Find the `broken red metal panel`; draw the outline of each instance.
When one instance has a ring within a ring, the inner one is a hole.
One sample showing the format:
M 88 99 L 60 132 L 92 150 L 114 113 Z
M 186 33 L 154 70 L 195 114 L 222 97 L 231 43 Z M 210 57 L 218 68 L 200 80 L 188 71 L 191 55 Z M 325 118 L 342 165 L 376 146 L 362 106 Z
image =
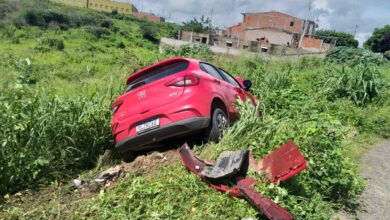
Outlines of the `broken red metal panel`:
M 288 179 L 307 167 L 307 163 L 295 144 L 291 140 L 258 162 L 256 162 L 250 152 L 246 154 L 248 163 L 245 164 L 243 170 L 246 172 L 238 172 L 235 176 L 230 178 L 236 185 L 231 187 L 220 183 L 214 179 L 208 178 L 201 174 L 206 165 L 211 165 L 213 161 L 204 161 L 196 157 L 191 151 L 187 144 L 183 145 L 179 150 L 179 152 L 181 159 L 188 169 L 210 185 L 213 188 L 223 192 L 228 192 L 231 196 L 240 197 L 244 197 L 271 219 L 284 219 L 289 220 L 293 218 L 290 213 L 271 200 L 258 193 L 253 189 L 252 185 L 256 183 L 255 179 L 245 177 L 248 168 L 256 172 L 262 171 L 266 173 L 267 178 L 274 183 Z
M 288 142 L 259 161 L 257 165 L 258 169 L 266 173 L 267 178 L 271 180 L 273 183 L 277 183 L 279 181 L 284 181 L 295 175 L 307 167 L 307 163 L 303 156 L 296 145 L 292 141 L 288 141 Z
M 253 187 L 252 186 L 256 181 L 251 178 L 247 178 L 242 180 L 237 183 L 237 187 L 247 200 L 251 203 L 256 207 L 260 208 L 263 213 L 268 217 L 271 219 L 280 220 L 292 220 L 293 218 L 291 214 L 286 210 L 268 198 L 255 191 Z

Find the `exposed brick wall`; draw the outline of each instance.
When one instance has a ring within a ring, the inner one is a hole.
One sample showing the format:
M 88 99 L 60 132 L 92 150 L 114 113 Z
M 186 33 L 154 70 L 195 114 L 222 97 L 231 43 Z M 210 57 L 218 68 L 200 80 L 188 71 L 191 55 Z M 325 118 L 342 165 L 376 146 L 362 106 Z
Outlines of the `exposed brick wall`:
M 133 15 L 134 16 L 138 18 L 144 19 L 154 22 L 163 22 L 166 20 L 163 17 L 157 16 L 153 14 L 149 13 L 141 12 L 134 12 Z
M 248 40 L 246 34 L 247 30 L 254 29 L 260 29 L 270 31 L 287 33 L 300 34 L 303 32 L 305 21 L 304 19 L 297 18 L 280 12 L 274 11 L 269 12 L 257 13 L 244 13 L 243 22 L 237 25 L 230 27 L 228 30 L 231 35 L 238 35 L 242 39 Z M 306 30 L 308 34 L 313 34 L 315 27 L 315 23 L 311 21 L 309 23 L 310 27 Z
M 238 36 L 242 34 L 242 30 L 240 29 L 242 29 L 241 24 L 236 25 L 231 27 L 229 27 L 228 31 L 230 35 L 234 35 Z
M 321 50 L 322 48 L 323 41 L 322 39 L 318 39 L 306 37 L 304 37 L 302 41 L 301 47 L 303 48 L 310 49 L 316 49 Z
M 266 12 L 264 13 L 252 13 L 244 14 L 244 19 L 243 23 L 244 29 L 251 28 L 264 28 L 271 27 L 277 29 L 281 29 L 289 31 L 293 33 L 300 33 L 302 32 L 303 24 L 304 20 L 282 13 L 278 12 Z

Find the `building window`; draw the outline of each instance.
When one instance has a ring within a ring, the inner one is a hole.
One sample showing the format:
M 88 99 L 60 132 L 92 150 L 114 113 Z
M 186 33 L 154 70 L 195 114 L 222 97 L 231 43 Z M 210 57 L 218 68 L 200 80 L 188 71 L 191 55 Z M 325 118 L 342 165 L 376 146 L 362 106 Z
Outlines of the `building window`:
M 291 21 L 290 24 L 291 27 L 295 26 L 294 25 L 294 21 Z
M 228 47 L 232 47 L 233 46 L 233 42 L 227 41 L 226 42 L 226 46 Z

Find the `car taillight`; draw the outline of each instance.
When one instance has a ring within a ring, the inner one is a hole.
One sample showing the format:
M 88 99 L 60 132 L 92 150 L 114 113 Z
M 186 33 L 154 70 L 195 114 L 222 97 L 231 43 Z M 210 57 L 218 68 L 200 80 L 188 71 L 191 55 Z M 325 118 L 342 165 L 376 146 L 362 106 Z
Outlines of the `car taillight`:
M 185 75 L 187 76 L 177 78 L 165 84 L 167 86 L 174 86 L 179 87 L 190 86 L 194 86 L 199 84 L 199 77 L 198 77 L 194 75 Z
M 123 103 L 123 101 L 119 101 L 121 102 L 115 103 L 114 104 L 112 107 L 112 113 L 115 114 L 119 108 Z

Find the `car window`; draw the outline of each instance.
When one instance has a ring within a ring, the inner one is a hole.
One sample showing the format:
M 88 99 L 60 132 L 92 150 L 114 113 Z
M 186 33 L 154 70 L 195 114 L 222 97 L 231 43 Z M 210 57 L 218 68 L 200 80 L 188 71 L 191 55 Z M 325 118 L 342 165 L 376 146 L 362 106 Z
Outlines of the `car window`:
M 217 69 L 210 65 L 205 63 L 201 63 L 200 66 L 202 70 L 208 73 L 216 78 L 221 79 L 219 80 L 224 80 L 222 76 L 220 74 Z
M 179 61 L 181 62 L 177 62 L 167 65 L 148 70 L 141 75 L 137 78 L 129 82 L 128 86 L 127 87 L 126 92 L 128 92 L 136 88 L 140 87 L 158 80 L 183 71 L 187 69 L 189 65 L 189 61 Z
M 241 85 L 229 74 L 225 71 L 221 69 L 219 69 L 221 73 L 226 79 L 225 81 L 226 81 L 240 88 L 241 88 Z

